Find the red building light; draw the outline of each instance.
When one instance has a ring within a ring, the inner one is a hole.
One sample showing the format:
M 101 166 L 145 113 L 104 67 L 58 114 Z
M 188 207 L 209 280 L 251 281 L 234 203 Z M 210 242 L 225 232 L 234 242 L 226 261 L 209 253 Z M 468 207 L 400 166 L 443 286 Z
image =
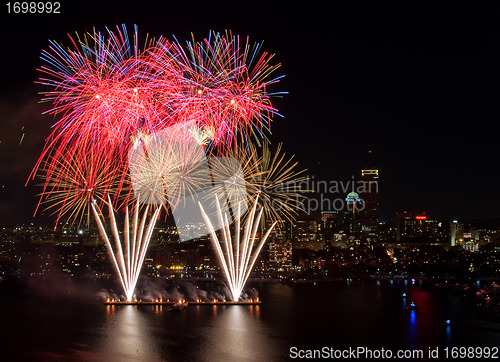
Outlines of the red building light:
M 415 219 L 418 220 L 426 220 L 427 217 L 425 216 L 416 216 Z

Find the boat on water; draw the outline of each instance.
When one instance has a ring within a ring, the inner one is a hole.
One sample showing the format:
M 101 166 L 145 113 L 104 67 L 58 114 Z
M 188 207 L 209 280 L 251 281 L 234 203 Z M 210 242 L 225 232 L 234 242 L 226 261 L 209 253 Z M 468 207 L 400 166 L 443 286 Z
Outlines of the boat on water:
M 169 311 L 180 311 L 184 309 L 188 306 L 188 302 L 184 301 L 180 301 L 172 305 L 169 309 Z
M 410 302 L 412 303 L 406 308 L 409 310 L 416 310 L 417 308 L 415 303 L 414 302 Z

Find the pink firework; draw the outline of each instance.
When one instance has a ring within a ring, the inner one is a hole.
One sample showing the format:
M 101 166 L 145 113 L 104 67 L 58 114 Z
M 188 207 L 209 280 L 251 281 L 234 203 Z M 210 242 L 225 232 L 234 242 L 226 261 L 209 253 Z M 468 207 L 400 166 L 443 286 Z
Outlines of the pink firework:
M 162 75 L 160 83 L 156 79 L 158 72 L 152 68 L 148 56 L 149 49 L 155 45 L 152 41 L 146 42 L 144 51 L 139 50 L 136 31 L 132 42 L 124 27 L 114 32 L 108 30 L 107 37 L 96 31 L 74 40 L 70 37 L 73 47 L 66 48 L 52 41 L 49 51 L 42 52 L 42 58 L 47 63 L 39 69 L 44 75 L 38 82 L 52 89 L 44 93 L 43 101 L 51 102 L 52 106 L 46 113 L 55 115 L 59 118 L 53 126 L 53 131 L 47 140 L 43 151 L 31 175 L 33 178 L 39 169 L 44 168 L 46 180 L 51 179 L 59 164 L 58 158 L 69 154 L 82 156 L 86 162 L 91 162 L 94 154 L 104 154 L 111 158 L 126 160 L 127 153 L 137 135 L 153 133 L 165 128 L 171 121 L 168 116 L 172 106 L 168 103 L 173 101 L 173 97 L 165 97 L 168 88 L 180 83 L 178 73 L 173 66 L 169 68 L 169 77 Z M 125 175 L 115 175 L 119 179 L 124 179 Z M 81 150 L 93 150 L 87 154 Z M 163 68 L 169 67 L 166 61 Z M 118 189 L 123 185 L 119 182 Z
M 246 139 L 254 132 L 261 138 L 265 137 L 264 130 L 269 130 L 272 117 L 279 114 L 270 101 L 272 97 L 283 93 L 268 93 L 268 86 L 278 82 L 281 77 L 269 79 L 270 76 L 281 64 L 271 65 L 272 55 L 264 52 L 260 53 L 260 44 L 251 45 L 248 38 L 241 42 L 239 36 L 233 36 L 230 32 L 224 35 L 212 32 L 209 37 L 199 42 L 193 41 L 187 43 L 186 49 L 177 42 L 173 44 L 173 50 L 151 53 L 161 65 L 164 61 L 164 57 L 175 60 L 183 71 L 183 91 L 177 103 L 177 116 L 184 120 L 196 121 L 201 128 L 212 134 L 214 144 L 232 144 L 236 138 Z

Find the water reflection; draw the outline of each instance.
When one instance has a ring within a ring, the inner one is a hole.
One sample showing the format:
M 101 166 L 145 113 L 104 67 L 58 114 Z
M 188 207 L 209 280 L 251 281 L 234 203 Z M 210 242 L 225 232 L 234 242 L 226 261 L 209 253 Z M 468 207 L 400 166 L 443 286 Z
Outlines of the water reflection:
M 249 311 L 252 316 L 258 319 L 260 319 L 260 306 L 258 305 L 253 305 L 249 306 Z
M 451 326 L 448 324 L 446 327 L 446 338 L 445 340 L 447 345 L 451 344 L 452 339 L 451 338 Z
M 263 284 L 258 289 L 263 304 L 251 306 L 191 306 L 180 312 L 169 312 L 168 306 L 107 306 L 90 304 L 47 301 L 16 298 L 11 301 L 0 296 L 0 318 L 6 327 L 1 333 L 3 360 L 56 360 L 55 355 L 59 360 L 112 361 L 250 361 L 289 360 L 289 347 L 314 348 L 321 346 L 344 348 L 364 345 L 376 348 L 399 348 L 403 346 L 415 349 L 451 345 L 497 345 L 500 337 L 500 327 L 497 323 L 470 318 L 470 305 L 462 298 L 424 289 L 417 285 L 404 285 L 404 281 L 386 282 L 369 282 L 351 281 L 349 287 L 344 279 L 340 283 L 309 285 Z M 418 309 L 412 312 L 406 308 L 414 301 Z M 451 319 L 451 326 L 446 325 L 446 319 Z
M 106 323 L 104 327 L 104 337 L 99 350 L 105 351 L 106 358 L 117 360 L 131 359 L 134 360 L 160 361 L 161 359 L 157 353 L 153 344 L 147 317 L 137 306 L 108 306 L 106 310 Z M 161 313 L 161 307 L 155 310 L 156 313 Z
M 408 329 L 409 343 L 408 343 L 410 347 L 416 347 L 417 345 L 417 320 L 416 311 L 411 309 L 410 314 L 410 320 Z
M 266 328 L 260 324 L 260 310 L 259 306 L 230 306 L 222 308 L 218 308 L 216 312 L 217 316 L 207 330 L 208 333 L 206 342 L 211 348 L 205 349 L 203 359 L 212 361 L 221 360 L 269 360 L 275 352 L 274 350 L 276 346 L 268 339 L 266 339 Z

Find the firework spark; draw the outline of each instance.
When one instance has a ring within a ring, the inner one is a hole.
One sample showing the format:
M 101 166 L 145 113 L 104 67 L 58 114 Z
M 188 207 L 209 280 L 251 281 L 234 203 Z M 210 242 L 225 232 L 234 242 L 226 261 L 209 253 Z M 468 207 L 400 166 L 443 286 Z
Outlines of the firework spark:
M 178 43 L 172 44 L 177 56 L 173 58 L 179 63 L 179 67 L 183 69 L 183 80 L 186 85 L 185 97 L 183 101 L 189 107 L 183 108 L 189 112 L 184 116 L 192 119 L 196 119 L 201 128 L 213 130 L 213 143 L 218 144 L 231 144 L 240 136 L 244 141 L 256 131 L 260 138 L 265 137 L 263 130 L 269 130 L 272 117 L 276 115 L 280 115 L 271 103 L 271 97 L 280 95 L 285 93 L 268 93 L 268 87 L 273 84 L 279 82 L 280 76 L 270 79 L 271 74 L 279 68 L 281 64 L 271 65 L 273 55 L 261 51 L 261 43 L 251 44 L 248 37 L 242 41 L 239 36 L 234 36 L 229 32 L 223 34 L 212 32 L 209 37 L 198 42 L 193 38 L 184 48 Z
M 250 143 L 244 146 L 226 148 L 221 152 L 228 157 L 236 159 L 241 170 L 245 185 L 242 189 L 240 185 L 231 183 L 236 168 L 234 163 L 220 162 L 217 157 L 212 157 L 211 162 L 214 178 L 218 178 L 220 183 L 224 183 L 224 189 L 229 194 L 229 199 L 241 201 L 246 197 L 249 204 L 257 203 L 264 209 L 263 218 L 263 224 L 268 221 L 272 222 L 277 221 L 281 225 L 285 220 L 294 221 L 299 211 L 304 211 L 303 202 L 308 191 L 303 189 L 301 184 L 308 179 L 304 176 L 305 170 L 296 170 L 298 162 L 294 162 L 293 157 L 287 158 L 286 154 L 282 152 L 282 144 L 279 144 L 274 153 L 266 142 L 260 149 L 254 144 Z
M 243 235 L 240 235 L 240 206 L 237 207 L 236 217 L 235 235 L 232 240 L 231 235 L 230 226 L 227 213 L 223 213 L 220 206 L 218 198 L 216 197 L 219 222 L 223 226 L 222 231 L 224 251 L 222 247 L 212 223 L 205 212 L 200 202 L 199 205 L 213 244 L 222 267 L 233 301 L 238 301 L 248 278 L 258 257 L 260 252 L 276 223 L 275 221 L 258 243 L 256 243 L 257 231 L 263 210 L 261 209 L 257 217 L 255 216 L 258 203 L 258 195 L 248 218 L 243 231 Z
M 117 200 L 116 188 L 120 180 L 117 176 L 125 166 L 119 160 L 110 158 L 108 154 L 92 150 L 80 149 L 73 153 L 66 153 L 64 157 L 52 154 L 42 171 L 42 176 L 45 180 L 39 203 L 47 206 L 44 210 L 54 210 L 53 214 L 57 215 L 56 226 L 61 217 L 65 217 L 65 222 L 82 224 L 84 217 L 88 226 L 90 222 L 90 205 L 95 199 L 101 206 L 105 201 L 108 195 Z
M 76 36 L 76 40 L 70 37 L 72 47 L 66 47 L 53 41 L 48 51 L 44 50 L 41 57 L 45 64 L 38 70 L 44 74 L 38 82 L 50 90 L 43 92 L 43 102 L 52 102 L 52 107 L 45 113 L 58 116 L 57 122 L 52 126 L 53 130 L 46 142 L 40 157 L 29 178 L 34 178 L 39 169 L 43 169 L 49 180 L 57 169 L 58 157 L 75 153 L 87 158 L 98 152 L 107 155 L 111 159 L 119 158 L 125 160 L 135 137 L 139 134 L 151 134 L 168 126 L 172 121 L 168 115 L 171 111 L 173 99 L 165 97 L 175 86 L 181 76 L 173 67 L 169 68 L 168 76 L 159 75 L 148 60 L 149 49 L 154 48 L 156 43 L 150 40 L 146 42 L 143 50 L 138 44 L 137 27 L 133 37 L 129 37 L 126 27 L 114 31 L 108 30 L 106 35 L 96 31 Z M 93 151 L 86 154 L 78 151 L 82 148 Z M 115 175 L 120 179 L 125 179 L 125 174 Z M 163 68 L 168 66 L 166 59 Z M 128 171 L 122 168 L 123 174 Z M 118 184 L 118 192 L 122 185 Z
M 150 241 L 155 223 L 159 215 L 161 208 L 157 207 L 150 219 L 146 230 L 145 227 L 149 206 L 144 210 L 142 219 L 139 223 L 139 203 L 136 201 L 132 224 L 132 229 L 130 229 L 130 222 L 129 218 L 128 207 L 126 207 L 126 211 L 124 227 L 124 241 L 121 240 L 110 197 L 108 206 L 109 210 L 109 217 L 111 225 L 111 229 L 115 243 L 114 248 L 107 234 L 100 216 L 101 213 L 95 203 L 91 204 L 92 208 L 101 236 L 104 240 L 110 252 L 114 266 L 117 272 L 126 297 L 126 301 L 131 301 Z
M 260 191 L 260 193 L 254 192 L 251 195 L 251 200 L 257 202 L 257 195 L 260 195 L 260 206 L 265 209 L 265 220 L 278 221 L 281 225 L 285 220 L 294 221 L 299 211 L 305 211 L 303 208 L 303 201 L 308 190 L 304 190 L 301 185 L 307 178 L 304 174 L 306 170 L 297 171 L 296 169 L 298 162 L 293 160 L 293 156 L 288 158 L 282 150 L 281 142 L 273 153 L 268 144 L 264 143 L 262 150 L 262 161 L 260 169 L 262 173 L 252 178 L 249 182 L 252 188 Z

